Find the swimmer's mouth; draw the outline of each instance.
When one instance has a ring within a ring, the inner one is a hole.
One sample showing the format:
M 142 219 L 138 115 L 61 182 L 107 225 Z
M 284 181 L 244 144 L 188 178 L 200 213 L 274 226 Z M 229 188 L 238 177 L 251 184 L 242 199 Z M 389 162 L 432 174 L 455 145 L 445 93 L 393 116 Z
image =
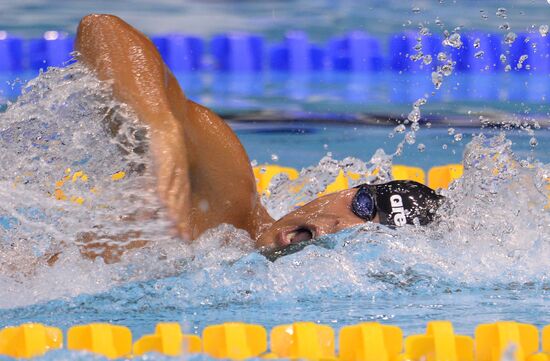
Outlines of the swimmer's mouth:
M 314 231 L 306 227 L 302 226 L 284 231 L 280 234 L 280 245 L 282 246 L 290 244 L 294 244 L 306 241 L 312 240 L 315 236 Z

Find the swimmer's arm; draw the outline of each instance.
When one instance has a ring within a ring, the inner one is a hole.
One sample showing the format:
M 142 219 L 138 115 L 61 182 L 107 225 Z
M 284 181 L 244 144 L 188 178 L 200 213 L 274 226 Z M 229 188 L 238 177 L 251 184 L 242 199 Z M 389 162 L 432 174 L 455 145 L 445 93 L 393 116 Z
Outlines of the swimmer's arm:
M 99 79 L 111 82 L 115 99 L 129 105 L 136 114 L 139 120 L 149 126 L 150 144 L 157 176 L 157 187 L 160 199 L 163 201 L 176 225 L 179 235 L 190 240 L 191 231 L 189 222 L 191 209 L 187 153 L 183 132 L 183 126 L 178 118 L 182 109 L 174 109 L 171 105 L 173 100 L 177 99 L 183 108 L 185 97 L 174 79 L 170 75 L 154 46 L 145 36 L 115 16 L 107 15 L 89 15 L 82 19 L 78 29 L 75 47 L 78 53 L 78 60 L 96 73 Z

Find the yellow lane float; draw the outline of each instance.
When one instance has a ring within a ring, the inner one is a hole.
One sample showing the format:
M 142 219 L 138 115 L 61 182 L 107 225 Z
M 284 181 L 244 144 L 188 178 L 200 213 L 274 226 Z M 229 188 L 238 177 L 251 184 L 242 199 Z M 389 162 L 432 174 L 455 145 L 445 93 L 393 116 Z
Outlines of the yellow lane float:
M 519 361 L 550 361 L 550 324 L 542 329 L 542 342 L 538 328 L 533 325 L 509 321 L 477 325 L 474 337 L 455 334 L 450 321 L 430 321 L 427 325 L 425 334 L 410 335 L 406 337 L 398 326 L 369 322 L 342 327 L 339 332 L 338 353 L 335 349 L 336 333 L 330 326 L 309 322 L 300 322 L 276 326 L 271 329 L 269 348 L 266 328 L 260 325 L 233 322 L 205 327 L 202 336 L 183 334 L 178 323 L 158 323 L 154 334 L 143 336 L 132 345 L 132 333 L 127 327 L 102 323 L 95 323 L 71 327 L 67 333 L 67 349 L 92 352 L 111 359 L 115 358 L 140 356 L 153 351 L 168 356 L 179 356 L 202 352 L 210 357 L 237 360 L 259 357 L 266 359 L 300 359 L 312 361 L 469 361 L 499 361 L 504 359 Z M 3 328 L 0 332 L 0 355 L 21 358 L 41 356 L 50 350 L 60 349 L 63 345 L 63 335 L 60 329 L 35 323 Z

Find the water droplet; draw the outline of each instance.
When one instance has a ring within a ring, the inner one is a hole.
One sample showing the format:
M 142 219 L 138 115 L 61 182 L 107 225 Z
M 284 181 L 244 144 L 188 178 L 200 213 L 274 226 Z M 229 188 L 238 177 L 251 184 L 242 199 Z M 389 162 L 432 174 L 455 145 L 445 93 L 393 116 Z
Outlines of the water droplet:
M 425 126 L 427 127 L 425 128 L 431 128 L 432 124 L 431 122 L 426 122 Z
M 277 161 L 279 160 L 279 156 L 276 154 L 271 154 L 271 160 L 276 162 Z
M 504 8 L 498 8 L 496 12 L 496 14 L 497 16 L 503 18 L 501 19 L 506 19 L 507 17 L 507 12 L 506 14 L 507 10 Z
M 539 32 L 543 37 L 547 35 L 549 31 L 549 26 L 547 25 L 541 25 L 539 28 Z
M 528 57 L 528 55 L 524 54 L 525 55 L 521 55 L 518 61 L 517 68 L 517 69 L 521 69 L 523 66 L 523 64 Z
M 453 65 L 454 65 L 452 61 L 448 61 L 448 62 L 440 67 L 441 73 L 445 76 L 450 76 L 452 73 L 453 69 Z
M 430 55 L 425 55 L 423 58 L 423 63 L 426 65 L 428 65 L 432 63 L 432 56 Z
M 448 37 L 443 40 L 443 44 L 444 46 L 448 46 L 459 49 L 462 45 L 462 43 L 461 38 L 459 33 L 453 33 Z
M 475 58 L 482 58 L 484 55 L 484 51 L 479 51 L 474 54 Z
M 483 20 L 487 20 L 488 19 L 488 15 L 486 14 L 484 10 L 480 10 L 481 17 Z
M 411 60 L 416 62 L 417 61 L 421 60 L 423 58 L 423 54 L 424 53 L 420 52 L 419 53 L 412 55 L 409 57 Z
M 420 109 L 417 107 L 413 107 L 413 108 L 409 114 L 408 115 L 407 119 L 412 122 L 417 122 L 419 121 L 421 116 Z
M 421 11 L 419 7 L 414 7 L 413 9 L 412 7 L 412 12 L 416 14 L 420 13 L 420 11 Z
M 530 146 L 532 147 L 536 147 L 538 144 L 538 142 L 536 138 L 534 137 L 532 137 L 529 142 Z
M 416 100 L 413 105 L 415 107 L 419 107 L 425 105 L 427 101 L 425 98 L 420 98 Z
M 437 59 L 442 62 L 446 61 L 447 59 L 447 54 L 443 52 L 439 52 L 437 56 Z
M 446 150 L 448 148 L 447 144 L 443 144 L 442 147 L 442 149 Z
M 517 36 L 514 32 L 510 32 L 505 36 L 504 41 L 506 44 L 510 45 L 516 40 Z
M 417 147 L 418 151 L 420 152 L 424 152 L 426 147 L 423 143 L 419 143 Z
M 476 49 L 480 47 L 480 39 L 479 38 L 475 39 L 475 40 L 473 44 L 474 48 L 476 48 Z
M 443 26 L 443 25 L 442 21 L 438 18 L 436 18 L 435 23 L 437 26 Z
M 414 132 L 408 132 L 405 137 L 405 141 L 410 145 L 415 144 L 416 140 L 416 136 Z
M 499 28 L 500 30 L 504 30 L 506 31 L 510 29 L 510 27 L 509 23 L 504 23 L 500 25 Z
M 451 127 L 452 128 L 448 128 L 448 133 L 449 135 L 453 135 L 455 133 L 455 129 Z
M 429 29 L 426 27 L 421 27 L 421 30 L 420 28 L 419 33 L 423 36 L 429 35 Z
M 458 142 L 462 140 L 463 139 L 463 135 L 462 133 L 458 133 L 454 135 L 454 140 Z
M 506 63 L 507 58 L 505 58 L 507 57 L 503 54 L 500 55 L 500 60 L 503 64 Z
M 410 128 L 411 128 L 412 131 L 417 132 L 420 128 L 420 124 L 417 122 L 413 122 L 415 123 L 412 123 Z
M 398 133 L 403 133 L 406 129 L 405 125 L 404 124 L 400 124 L 394 128 L 394 131 Z
M 439 72 L 432 72 L 431 76 L 432 82 L 434 85 L 436 89 L 440 89 L 443 79 L 443 75 Z

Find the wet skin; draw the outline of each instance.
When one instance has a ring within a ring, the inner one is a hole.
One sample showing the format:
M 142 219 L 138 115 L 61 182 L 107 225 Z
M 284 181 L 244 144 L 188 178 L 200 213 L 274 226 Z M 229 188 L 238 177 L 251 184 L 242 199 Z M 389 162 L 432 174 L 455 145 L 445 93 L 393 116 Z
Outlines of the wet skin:
M 294 243 L 300 242 L 325 235 L 338 232 L 344 229 L 365 223 L 365 221 L 354 214 L 351 208 L 352 201 L 358 189 L 353 188 L 324 196 L 310 202 L 285 216 L 273 224 L 258 238 L 257 243 L 260 246 L 273 247 L 271 246 L 282 247 Z M 373 222 L 378 222 L 378 217 L 374 217 Z
M 235 134 L 223 120 L 210 110 L 187 99 L 175 78 L 163 62 L 155 47 L 147 37 L 117 17 L 110 15 L 88 15 L 82 19 L 78 29 L 75 47 L 79 54 L 78 60 L 94 72 L 100 80 L 109 81 L 112 85 L 114 97 L 132 108 L 140 121 L 149 127 L 150 144 L 157 180 L 157 191 L 173 222 L 175 232 L 184 240 L 191 241 L 208 229 L 225 222 L 245 230 L 256 240 L 257 247 L 278 247 L 335 232 L 365 222 L 351 212 L 351 201 L 357 189 L 351 189 L 325 196 L 313 201 L 275 222 L 261 204 L 249 159 L 242 145 Z M 117 261 L 108 257 L 113 251 L 107 250 L 101 255 L 108 261 Z

